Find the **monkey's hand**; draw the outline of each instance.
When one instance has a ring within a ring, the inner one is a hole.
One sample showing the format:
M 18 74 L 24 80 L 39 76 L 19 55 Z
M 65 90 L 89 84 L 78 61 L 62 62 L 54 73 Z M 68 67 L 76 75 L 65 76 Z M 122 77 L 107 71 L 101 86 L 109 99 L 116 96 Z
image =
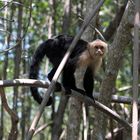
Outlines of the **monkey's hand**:
M 77 89 L 73 89 L 75 90 L 83 95 L 86 95 L 86 93 L 83 89 L 75 88 Z
M 95 100 L 93 96 L 87 96 L 90 98 L 94 101 L 95 104 Z M 88 94 L 87 93 L 87 95 L 88 95 Z

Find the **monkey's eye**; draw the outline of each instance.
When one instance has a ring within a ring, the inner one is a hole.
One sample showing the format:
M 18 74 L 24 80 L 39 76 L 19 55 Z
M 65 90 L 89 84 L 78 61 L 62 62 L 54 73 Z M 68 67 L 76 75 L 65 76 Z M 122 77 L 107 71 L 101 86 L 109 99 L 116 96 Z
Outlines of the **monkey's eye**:
M 105 48 L 102 46 L 100 46 L 100 49 L 103 50 Z
M 97 46 L 94 47 L 97 49 L 99 49 L 99 47 Z

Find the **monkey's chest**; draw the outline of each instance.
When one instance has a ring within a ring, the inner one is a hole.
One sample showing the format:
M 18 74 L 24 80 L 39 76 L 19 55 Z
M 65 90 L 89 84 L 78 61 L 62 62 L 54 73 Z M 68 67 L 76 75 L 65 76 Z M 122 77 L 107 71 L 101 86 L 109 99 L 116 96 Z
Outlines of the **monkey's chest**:
M 75 72 L 74 74 L 75 78 L 76 87 L 84 90 L 83 85 L 84 74 L 85 74 L 87 67 L 78 67 Z

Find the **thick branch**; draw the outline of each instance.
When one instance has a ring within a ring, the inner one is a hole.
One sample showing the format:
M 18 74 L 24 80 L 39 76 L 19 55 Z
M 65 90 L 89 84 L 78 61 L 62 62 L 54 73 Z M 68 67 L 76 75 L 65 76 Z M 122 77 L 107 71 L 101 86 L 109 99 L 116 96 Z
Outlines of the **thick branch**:
M 128 129 L 131 129 L 131 127 L 125 120 L 121 119 L 121 117 L 116 113 L 107 107 L 97 101 L 95 101 L 95 104 L 93 100 L 86 96 L 84 96 L 81 94 L 75 91 L 73 91 L 71 95 L 72 96 L 77 98 L 82 101 L 83 101 L 87 104 L 95 107 L 106 114 L 112 117 L 112 118 L 126 127 L 128 127 Z M 20 85 L 28 86 L 45 87 L 47 88 L 49 86 L 47 82 L 37 80 L 25 79 L 17 79 L 13 80 L 6 80 L 2 81 L 1 79 L 0 83 L 0 87 L 13 86 L 22 86 Z M 100 96 L 96 94 L 95 97 Z M 116 100 L 115 97 L 114 98 L 113 96 L 114 100 Z M 128 99 L 131 101 L 129 98 Z M 126 98 L 125 96 L 124 98 Z
M 131 104 L 132 102 L 132 97 L 120 96 L 116 95 L 112 95 L 111 100 L 112 102 L 117 103 Z M 95 94 L 93 95 L 95 99 L 98 99 L 100 97 L 100 93 L 96 93 L 98 92 L 92 94 Z M 138 105 L 140 105 L 140 100 L 138 100 Z
M 49 84 L 49 83 L 42 80 L 38 80 L 28 79 L 15 79 L 13 80 L 0 80 L 0 87 L 4 87 L 17 86 L 28 86 L 37 87 L 48 88 Z
M 110 40 L 111 36 L 112 37 L 119 25 L 121 20 L 124 13 L 127 2 L 127 0 L 125 0 L 124 4 L 121 6 L 119 10 L 116 14 L 114 18 L 110 23 L 105 32 L 103 35 L 107 41 Z
M 8 138 L 8 140 L 14 140 L 17 135 L 17 125 L 19 120 L 18 117 L 15 112 L 11 109 L 10 108 L 7 102 L 7 101 L 3 87 L 0 87 L 0 94 L 2 102 L 2 104 L 5 109 L 8 113 L 10 115 L 12 124 L 10 132 Z
M 19 86 L 29 86 L 36 87 L 47 88 L 49 87 L 49 83 L 42 80 L 25 79 L 24 79 L 16 79 L 12 80 L 0 80 L 0 87 L 4 87 Z M 116 95 L 112 95 L 112 102 L 119 103 L 131 104 L 132 102 L 132 97 L 120 96 Z M 100 93 L 94 92 L 96 93 L 93 93 L 94 98 L 97 99 L 100 97 Z M 120 90 L 117 91 L 121 92 L 122 90 L 126 90 L 133 88 L 131 87 L 133 86 L 128 86 L 130 87 L 126 87 L 125 89 L 124 88 Z M 138 104 L 140 105 L 140 100 L 138 100 Z M 62 88 L 63 90 L 63 87 Z
M 130 131 L 131 131 L 132 128 L 130 124 L 126 121 L 121 118 L 118 114 L 107 107 L 101 103 L 97 101 L 94 102 L 92 99 L 86 96 L 84 96 L 81 94 L 75 91 L 73 91 L 71 95 L 74 97 L 78 98 L 79 100 L 84 101 L 87 105 L 91 105 L 103 112 L 108 115 L 115 120 L 121 124 L 123 125 L 121 126 L 123 126 Z

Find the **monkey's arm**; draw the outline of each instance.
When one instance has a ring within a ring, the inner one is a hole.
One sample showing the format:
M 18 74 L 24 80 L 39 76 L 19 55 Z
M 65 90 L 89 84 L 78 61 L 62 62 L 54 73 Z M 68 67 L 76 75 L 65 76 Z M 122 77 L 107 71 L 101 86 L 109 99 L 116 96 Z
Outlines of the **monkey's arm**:
M 71 93 L 71 89 L 75 90 L 76 91 L 82 93 L 80 94 L 85 94 L 85 91 L 81 89 L 76 87 L 75 79 L 74 75 L 75 69 L 73 65 L 73 67 L 69 66 L 71 67 L 65 67 L 63 72 L 62 81 L 64 87 L 66 91 L 66 93 Z
M 92 96 L 94 85 L 94 75 L 92 69 L 89 67 L 88 67 L 85 73 L 83 81 L 83 85 L 87 95 L 88 96 L 92 98 L 93 98 L 93 94 Z

